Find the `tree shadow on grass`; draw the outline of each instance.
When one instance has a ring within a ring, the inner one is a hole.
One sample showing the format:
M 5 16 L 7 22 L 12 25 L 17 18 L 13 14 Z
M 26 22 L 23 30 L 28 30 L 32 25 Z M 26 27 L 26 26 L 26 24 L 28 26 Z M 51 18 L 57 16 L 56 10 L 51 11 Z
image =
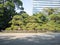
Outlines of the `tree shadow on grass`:
M 60 45 L 60 35 L 31 35 L 33 36 L 29 36 L 20 38 L 15 38 L 15 36 L 0 36 L 0 45 Z

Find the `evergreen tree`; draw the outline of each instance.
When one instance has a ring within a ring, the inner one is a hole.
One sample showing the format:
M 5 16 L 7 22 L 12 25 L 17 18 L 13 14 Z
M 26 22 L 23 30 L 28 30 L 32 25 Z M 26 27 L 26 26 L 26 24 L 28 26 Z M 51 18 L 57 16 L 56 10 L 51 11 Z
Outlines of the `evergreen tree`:
M 9 22 L 15 14 L 16 11 L 15 10 L 16 6 L 17 8 L 22 10 L 22 4 L 23 4 L 21 0 L 0 0 L 0 30 L 3 30 L 10 25 Z

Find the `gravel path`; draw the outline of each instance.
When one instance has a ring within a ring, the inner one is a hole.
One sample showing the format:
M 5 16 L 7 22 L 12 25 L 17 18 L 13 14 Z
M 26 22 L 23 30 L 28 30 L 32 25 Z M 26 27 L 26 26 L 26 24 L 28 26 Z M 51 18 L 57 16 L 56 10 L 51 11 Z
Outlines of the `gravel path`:
M 60 45 L 60 33 L 0 33 L 0 45 Z

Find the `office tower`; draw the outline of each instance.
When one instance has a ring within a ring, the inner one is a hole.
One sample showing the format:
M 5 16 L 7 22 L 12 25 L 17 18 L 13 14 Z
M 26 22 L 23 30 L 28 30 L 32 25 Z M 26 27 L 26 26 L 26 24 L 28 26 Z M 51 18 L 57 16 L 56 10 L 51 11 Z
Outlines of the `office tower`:
M 36 13 L 42 11 L 42 9 L 47 8 L 59 8 L 60 6 L 60 0 L 33 0 L 33 13 Z

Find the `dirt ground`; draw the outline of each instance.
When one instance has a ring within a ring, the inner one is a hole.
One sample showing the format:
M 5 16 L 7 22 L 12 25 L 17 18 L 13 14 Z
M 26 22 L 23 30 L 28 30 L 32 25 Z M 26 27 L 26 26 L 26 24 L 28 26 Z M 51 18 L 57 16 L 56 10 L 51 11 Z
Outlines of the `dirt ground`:
M 0 33 L 0 45 L 60 45 L 60 33 Z

